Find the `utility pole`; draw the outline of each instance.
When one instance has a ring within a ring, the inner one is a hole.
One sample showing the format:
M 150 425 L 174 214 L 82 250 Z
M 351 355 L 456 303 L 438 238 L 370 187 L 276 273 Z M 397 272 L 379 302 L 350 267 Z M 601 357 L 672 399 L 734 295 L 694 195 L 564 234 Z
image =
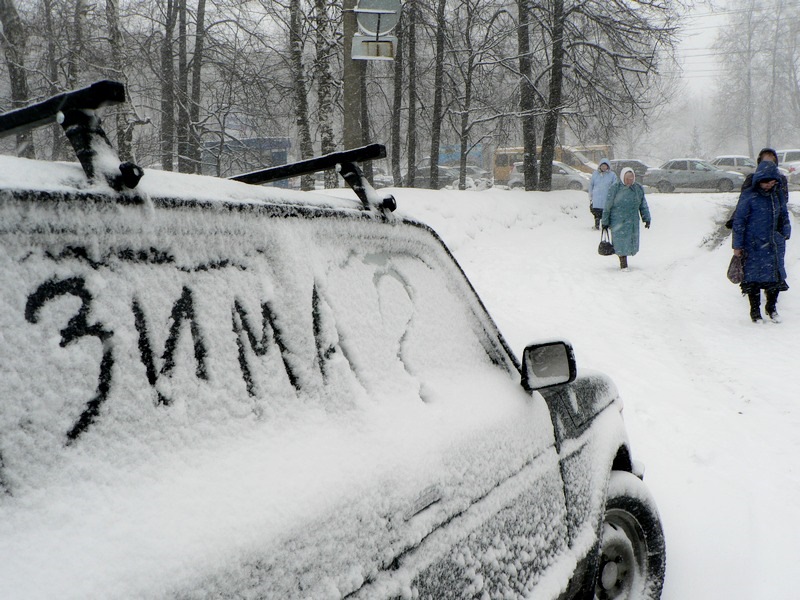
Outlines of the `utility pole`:
M 343 5 L 344 60 L 343 67 L 343 101 L 344 105 L 343 134 L 344 149 L 356 148 L 363 145 L 361 117 L 360 75 L 361 71 L 360 66 L 355 63 L 352 58 L 352 40 L 357 31 L 357 24 L 355 11 L 357 0 L 344 0 Z

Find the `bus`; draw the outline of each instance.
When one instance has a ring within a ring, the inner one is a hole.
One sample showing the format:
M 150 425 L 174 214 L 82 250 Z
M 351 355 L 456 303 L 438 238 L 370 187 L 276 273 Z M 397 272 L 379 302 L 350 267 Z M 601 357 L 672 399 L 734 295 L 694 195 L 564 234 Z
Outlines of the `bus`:
M 613 159 L 613 147 L 609 144 L 602 144 L 577 147 L 555 146 L 554 160 L 562 162 L 583 172 L 592 173 L 597 167 L 600 160 L 604 158 Z M 524 147 L 504 147 L 495 150 L 493 172 L 495 184 L 507 184 L 512 167 L 517 162 L 522 162 L 524 157 Z M 538 157 L 541 152 L 541 146 L 537 146 L 536 152 Z

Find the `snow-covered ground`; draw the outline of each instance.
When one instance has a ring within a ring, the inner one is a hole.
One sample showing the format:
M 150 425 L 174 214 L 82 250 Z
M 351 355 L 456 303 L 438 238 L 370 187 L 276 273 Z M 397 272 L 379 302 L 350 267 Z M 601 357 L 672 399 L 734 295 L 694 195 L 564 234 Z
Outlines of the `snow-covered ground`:
M 518 356 L 526 343 L 541 338 L 564 337 L 574 344 L 579 366 L 603 370 L 614 378 L 626 405 L 625 414 L 634 453 L 647 467 L 645 479 L 660 506 L 669 550 L 663 600 L 795 600 L 798 596 L 794 570 L 800 559 L 800 519 L 797 508 L 800 486 L 797 458 L 800 454 L 800 235 L 798 219 L 791 217 L 798 238 L 787 245 L 788 291 L 779 298 L 783 324 L 751 324 L 746 300 L 724 276 L 731 253 L 729 232 L 722 227 L 736 201 L 736 194 L 649 194 L 652 228 L 642 231 L 640 253 L 629 259 L 630 272 L 619 271 L 617 258 L 597 255 L 598 233 L 593 230 L 585 192 L 540 193 L 493 190 L 478 192 L 394 190 L 400 210 L 430 223 L 449 245 Z M 791 193 L 790 206 L 800 215 L 800 192 Z

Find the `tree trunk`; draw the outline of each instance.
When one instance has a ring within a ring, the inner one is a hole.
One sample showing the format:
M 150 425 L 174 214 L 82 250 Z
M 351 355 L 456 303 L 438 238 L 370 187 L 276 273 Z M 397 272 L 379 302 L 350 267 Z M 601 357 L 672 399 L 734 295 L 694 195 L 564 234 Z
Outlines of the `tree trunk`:
M 191 162 L 189 155 L 189 146 L 190 142 L 189 127 L 190 120 L 189 111 L 189 75 L 187 49 L 187 13 L 186 0 L 178 0 L 178 75 L 177 104 L 177 124 L 178 172 L 191 173 L 195 171 L 194 166 Z
M 300 0 L 290 0 L 290 53 L 294 79 L 294 93 L 296 124 L 297 122 L 301 159 L 311 158 L 313 154 L 313 148 L 310 131 L 305 73 L 302 58 L 301 15 Z M 301 179 L 301 190 L 314 190 L 314 175 L 303 175 Z
M 25 32 L 20 17 L 13 0 L 0 0 L 0 23 L 2 27 L 0 34 L 0 43 L 4 51 L 10 80 L 12 108 L 20 108 L 30 101 L 30 96 L 24 64 L 25 51 L 27 42 Z M 16 151 L 19 156 L 27 158 L 35 158 L 35 152 L 32 133 L 29 131 L 16 134 Z
M 121 30 L 119 24 L 119 13 L 118 0 L 106 0 L 106 16 L 111 52 L 111 66 L 116 80 L 126 81 L 123 59 L 125 55 Z M 115 123 L 118 156 L 122 160 L 133 160 L 133 150 L 132 146 L 133 136 L 133 129 L 130 105 L 126 102 L 116 108 Z
M 198 173 L 202 172 L 202 138 L 200 130 L 200 109 L 202 68 L 204 59 L 205 37 L 205 16 L 206 0 L 198 0 L 196 17 L 195 38 L 195 43 L 192 61 L 192 69 L 191 96 L 189 112 L 189 133 L 191 141 L 189 151 L 189 155 L 194 166 L 194 172 Z
M 523 162 L 524 184 L 525 190 L 535 190 L 538 185 L 538 171 L 536 161 L 536 138 L 534 108 L 534 88 L 532 78 L 532 65 L 530 43 L 530 26 L 531 16 L 529 0 L 518 0 L 519 17 L 518 40 L 520 78 L 520 97 L 519 102 L 521 117 L 523 144 Z
M 405 185 L 413 188 L 415 181 L 416 155 L 417 151 L 416 100 L 417 96 L 416 77 L 416 22 L 417 16 L 416 1 L 407 3 L 408 27 L 407 41 L 408 49 L 408 114 L 407 153 L 407 173 Z
M 344 46 L 343 59 L 343 140 L 345 150 L 356 147 L 361 144 L 362 132 L 360 120 L 361 115 L 360 100 L 360 69 L 356 63 L 360 62 L 352 59 L 352 43 L 353 37 L 357 30 L 357 25 L 355 15 L 356 0 L 343 0 L 343 42 Z
M 56 54 L 56 35 L 53 20 L 53 13 L 54 9 L 52 0 L 44 0 L 46 48 L 47 71 L 49 80 L 48 89 L 49 96 L 57 95 L 59 91 L 57 84 L 59 78 L 59 66 Z M 51 136 L 51 160 L 56 161 L 64 159 L 65 136 L 62 128 L 59 124 L 55 123 L 50 126 Z
M 334 84 L 331 65 L 334 55 L 334 50 L 331 43 L 333 36 L 330 30 L 330 21 L 326 9 L 327 4 L 325 0 L 315 0 L 316 36 L 315 40 L 317 81 L 318 120 L 321 142 L 321 154 L 328 154 L 336 151 L 336 146 L 332 121 L 334 112 L 333 91 Z M 327 170 L 324 174 L 324 188 L 338 188 L 338 174 L 333 170 Z
M 445 14 L 446 0 L 438 0 L 436 18 L 436 30 L 435 37 L 436 48 L 433 113 L 431 119 L 430 180 L 430 189 L 438 189 L 439 185 L 439 168 L 438 170 L 440 141 L 443 117 L 442 111 L 443 103 L 444 63 L 445 31 Z
M 403 92 L 402 88 L 403 82 L 404 60 L 403 62 L 405 19 L 402 14 L 397 29 L 397 43 L 396 54 L 393 67 L 393 109 L 391 117 L 391 171 L 394 185 L 402 185 L 401 164 L 401 121 Z
M 362 61 L 360 67 L 360 96 L 362 133 L 361 144 L 367 146 L 371 141 L 368 94 L 366 85 L 368 65 L 370 61 Z M 371 182 L 373 179 L 373 166 L 372 161 L 366 161 L 363 165 L 363 172 L 365 177 Z
M 166 18 L 160 52 L 161 66 L 161 99 L 160 103 L 161 115 L 161 121 L 160 144 L 162 169 L 166 171 L 172 171 L 174 167 L 175 117 L 175 95 L 173 49 L 173 39 L 177 13 L 177 0 L 167 0 Z
M 547 109 L 543 134 L 540 168 L 539 189 L 545 191 L 550 191 L 552 182 L 552 162 L 554 158 L 562 95 L 564 51 L 564 0 L 553 0 L 551 54 L 552 52 L 552 63 L 550 73 Z
M 80 81 L 80 65 L 84 52 L 84 19 L 87 11 L 86 0 L 75 0 L 75 8 L 73 20 L 73 38 L 69 52 L 67 86 L 72 89 L 77 88 Z

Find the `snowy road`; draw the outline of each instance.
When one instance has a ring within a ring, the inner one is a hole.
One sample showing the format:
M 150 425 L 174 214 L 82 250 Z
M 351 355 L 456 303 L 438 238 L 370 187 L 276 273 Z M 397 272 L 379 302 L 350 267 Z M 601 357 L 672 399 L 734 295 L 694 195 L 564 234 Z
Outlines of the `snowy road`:
M 598 233 L 591 228 L 586 196 L 580 192 L 534 193 L 503 191 L 469 192 L 431 192 L 394 190 L 400 209 L 431 224 L 450 246 L 518 356 L 526 343 L 541 338 L 564 337 L 574 344 L 579 365 L 602 370 L 612 375 L 625 401 L 627 422 L 634 452 L 647 466 L 646 480 L 660 505 L 668 542 L 668 568 L 663 600 L 793 600 L 798 597 L 792 574 L 800 558 L 800 518 L 795 504 L 800 492 L 797 458 L 800 454 L 800 254 L 799 192 L 792 193 L 794 238 L 788 245 L 787 268 L 791 290 L 781 296 L 779 307 L 784 323 L 755 325 L 749 321 L 747 301 L 724 276 L 731 253 L 728 231 L 721 228 L 736 200 L 736 194 L 650 194 L 653 228 L 641 231 L 642 249 L 630 262 L 630 272 L 619 272 L 617 258 L 597 256 Z

